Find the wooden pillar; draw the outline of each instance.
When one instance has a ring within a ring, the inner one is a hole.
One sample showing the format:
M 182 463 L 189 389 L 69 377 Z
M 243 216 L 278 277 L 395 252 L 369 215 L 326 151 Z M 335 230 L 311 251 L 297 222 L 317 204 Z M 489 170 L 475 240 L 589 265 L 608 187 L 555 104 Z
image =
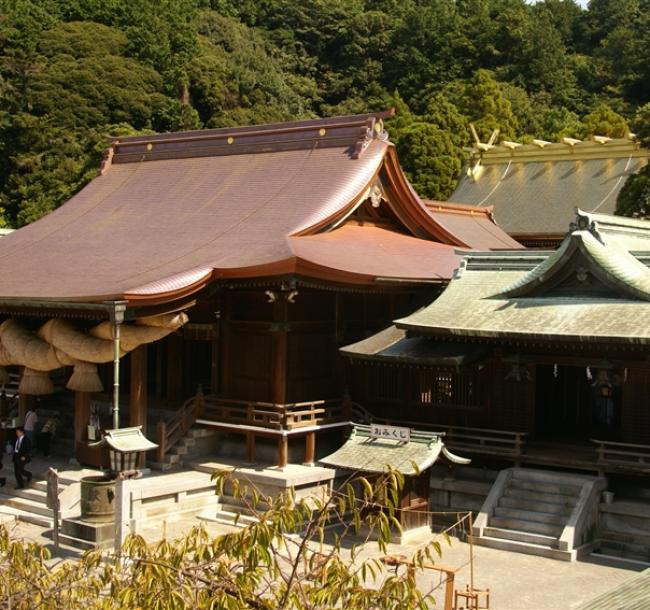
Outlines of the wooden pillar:
M 81 457 L 79 451 L 79 446 L 84 446 L 87 442 L 87 426 L 89 425 L 90 413 L 91 392 L 74 391 L 74 395 L 75 399 L 74 404 L 74 424 L 75 456 L 79 461 Z
M 315 431 L 307 432 L 305 439 L 305 465 L 313 465 L 315 460 L 315 455 L 316 435 Z
M 164 341 L 160 341 L 155 344 L 155 390 L 154 392 L 156 399 L 160 400 L 163 396 L 164 360 Z
M 255 459 L 255 436 L 253 432 L 247 432 L 246 435 L 245 460 L 248 463 L 254 463 Z
M 210 393 L 213 395 L 218 395 L 220 391 L 219 377 L 220 363 L 220 311 L 215 311 L 216 321 L 213 325 L 213 330 L 211 344 L 211 358 L 210 381 Z
M 278 467 L 282 468 L 286 467 L 288 462 L 288 437 L 282 434 L 278 439 Z
M 177 335 L 173 333 L 168 336 L 166 343 L 167 351 L 167 400 L 173 403 L 178 402 L 182 397 L 182 339 Z
M 130 415 L 129 422 L 130 426 L 137 426 L 141 425 L 143 433 L 146 434 L 147 411 L 147 345 L 143 344 L 133 350 L 130 355 Z
M 274 304 L 274 323 L 272 327 L 272 363 L 273 368 L 272 387 L 272 401 L 276 404 L 285 404 L 287 400 L 287 375 L 288 317 L 288 303 L 284 293 L 278 292 L 276 300 Z

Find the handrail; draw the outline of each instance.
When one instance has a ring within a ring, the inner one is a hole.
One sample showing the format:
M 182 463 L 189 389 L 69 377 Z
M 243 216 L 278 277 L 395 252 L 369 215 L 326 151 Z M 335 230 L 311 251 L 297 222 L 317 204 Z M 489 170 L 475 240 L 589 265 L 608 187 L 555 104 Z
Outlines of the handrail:
M 250 425 L 262 428 L 289 430 L 298 428 L 342 421 L 346 419 L 344 406 L 340 400 L 319 400 L 281 404 L 256 401 L 246 401 L 234 399 L 226 399 L 215 396 L 205 396 L 204 401 L 204 417 L 218 422 Z
M 200 415 L 203 408 L 204 400 L 203 394 L 199 391 L 196 395 L 185 401 L 168 422 L 162 421 L 158 422 L 157 427 L 157 437 L 158 447 L 156 450 L 156 458 L 158 462 L 163 462 L 167 453 L 187 432 L 195 422 Z
M 393 424 L 404 425 L 422 429 L 431 429 L 435 431 L 445 433 L 445 443 L 448 447 L 461 449 L 469 452 L 487 454 L 498 454 L 503 456 L 520 457 L 524 452 L 525 437 L 528 436 L 526 432 L 460 426 L 401 420 L 394 420 L 387 418 L 373 417 L 362 405 L 352 402 L 351 407 L 353 413 L 358 412 L 364 419 L 389 425 Z
M 650 445 L 636 444 L 594 439 L 590 440 L 598 445 L 596 449 L 598 457 L 598 464 L 602 466 L 609 466 L 626 467 L 636 470 L 640 468 L 645 470 L 650 468 Z

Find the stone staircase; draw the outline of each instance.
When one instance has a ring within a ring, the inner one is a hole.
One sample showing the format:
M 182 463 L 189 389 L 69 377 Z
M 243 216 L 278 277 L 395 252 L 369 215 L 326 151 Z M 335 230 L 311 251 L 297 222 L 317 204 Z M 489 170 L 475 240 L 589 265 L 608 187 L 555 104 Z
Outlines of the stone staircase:
M 566 561 L 574 561 L 579 552 L 590 550 L 596 534 L 600 493 L 606 486 L 604 478 L 520 468 L 511 468 L 500 473 L 483 505 L 474 525 L 475 544 L 511 551 L 543 556 Z
M 13 516 L 15 520 L 19 520 L 48 528 L 53 526 L 52 510 L 47 505 L 47 482 L 43 480 L 36 480 L 23 489 L 0 488 L 0 515 L 7 516 Z M 78 491 L 79 483 L 78 478 L 69 478 L 65 476 L 59 476 L 59 495 L 62 517 L 79 513 Z M 89 471 L 95 475 L 97 471 Z
M 192 427 L 187 432 L 165 455 L 165 460 L 162 462 L 155 462 L 148 459 L 147 464 L 153 469 L 165 471 L 175 468 L 183 466 L 189 457 L 206 453 L 206 443 L 209 447 L 211 441 L 216 435 L 215 431 L 207 428 L 196 427 Z

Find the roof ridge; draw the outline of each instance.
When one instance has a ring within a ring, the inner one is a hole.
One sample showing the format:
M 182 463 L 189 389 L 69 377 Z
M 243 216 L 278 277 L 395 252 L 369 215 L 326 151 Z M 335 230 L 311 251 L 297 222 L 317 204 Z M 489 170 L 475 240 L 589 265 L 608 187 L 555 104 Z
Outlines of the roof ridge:
M 217 156 L 329 147 L 348 148 L 351 158 L 357 159 L 373 139 L 388 141 L 388 134 L 384 127 L 384 119 L 394 115 L 394 109 L 382 112 L 258 125 L 132 136 L 124 138 L 110 138 L 111 143 L 105 157 L 102 173 L 106 173 L 112 163 L 120 163 L 207 156 Z

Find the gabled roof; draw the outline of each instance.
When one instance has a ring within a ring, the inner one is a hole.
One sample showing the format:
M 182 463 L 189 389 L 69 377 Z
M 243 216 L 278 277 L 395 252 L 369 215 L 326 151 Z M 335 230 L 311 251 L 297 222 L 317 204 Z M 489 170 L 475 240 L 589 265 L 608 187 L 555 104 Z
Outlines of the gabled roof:
M 405 318 L 395 321 L 398 327 L 414 333 L 456 338 L 526 340 L 536 339 L 583 343 L 608 342 L 631 344 L 650 344 L 650 222 L 578 212 L 577 221 L 557 252 L 513 252 L 472 254 L 439 298 L 429 306 Z
M 624 138 L 618 139 L 602 138 L 586 141 L 564 138 L 562 142 L 553 143 L 537 140 L 527 145 L 505 142 L 477 154 L 449 201 L 480 207 L 491 206 L 497 223 L 509 234 L 518 239 L 546 236 L 562 237 L 566 229 L 566 219 L 576 207 L 591 212 L 614 214 L 618 195 L 628 176 L 637 172 L 647 164 L 650 151 L 642 148 L 634 139 Z
M 0 300 L 18 299 L 87 302 L 121 299 L 137 304 L 155 304 L 183 298 L 217 278 L 262 277 L 301 273 L 320 280 L 369 284 L 390 279 L 439 281 L 448 279 L 459 260 L 453 248 L 500 247 L 506 238 L 496 229 L 492 242 L 472 238 L 472 231 L 452 231 L 432 218 L 403 174 L 383 126 L 385 113 L 260 126 L 135 137 L 112 141 L 98 177 L 58 210 L 0 240 Z M 377 192 L 377 205 L 388 206 L 400 225 L 393 231 L 367 227 L 357 230 L 345 226 L 348 218 L 371 194 Z

